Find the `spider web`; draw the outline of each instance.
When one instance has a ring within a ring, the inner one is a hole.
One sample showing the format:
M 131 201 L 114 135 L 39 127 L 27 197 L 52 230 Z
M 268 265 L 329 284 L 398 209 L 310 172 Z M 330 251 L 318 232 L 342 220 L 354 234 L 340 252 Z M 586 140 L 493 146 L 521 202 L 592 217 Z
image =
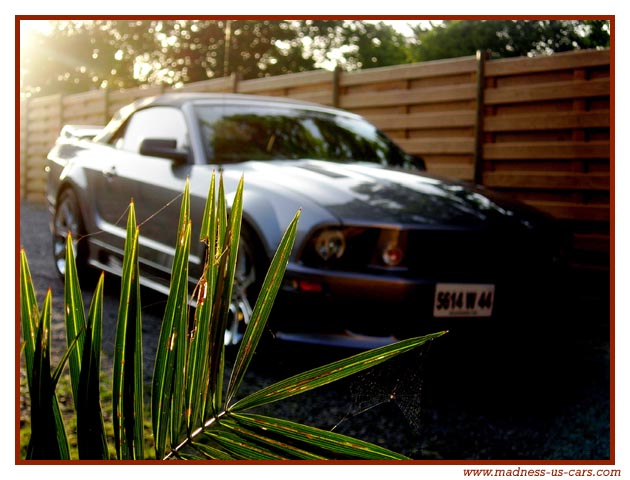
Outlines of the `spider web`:
M 393 404 L 399 409 L 411 427 L 416 433 L 420 431 L 421 424 L 424 358 L 430 346 L 425 345 L 387 361 L 355 376 L 349 385 L 349 391 L 352 398 L 352 402 L 348 412 L 335 426 L 333 430 L 350 418 L 356 417 L 374 408 L 388 404 Z

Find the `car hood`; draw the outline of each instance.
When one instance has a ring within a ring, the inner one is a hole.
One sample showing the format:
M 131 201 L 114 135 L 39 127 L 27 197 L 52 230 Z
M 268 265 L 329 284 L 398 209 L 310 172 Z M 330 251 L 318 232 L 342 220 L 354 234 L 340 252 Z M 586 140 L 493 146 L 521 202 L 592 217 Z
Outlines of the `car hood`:
M 290 190 L 294 196 L 303 197 L 306 204 L 313 202 L 327 210 L 343 224 L 395 225 L 420 228 L 471 227 L 487 228 L 498 223 L 502 228 L 507 223 L 530 228 L 529 222 L 541 216 L 534 210 L 479 187 L 418 172 L 389 168 L 367 163 L 341 163 L 312 160 L 284 161 L 249 162 L 247 169 L 271 191 Z

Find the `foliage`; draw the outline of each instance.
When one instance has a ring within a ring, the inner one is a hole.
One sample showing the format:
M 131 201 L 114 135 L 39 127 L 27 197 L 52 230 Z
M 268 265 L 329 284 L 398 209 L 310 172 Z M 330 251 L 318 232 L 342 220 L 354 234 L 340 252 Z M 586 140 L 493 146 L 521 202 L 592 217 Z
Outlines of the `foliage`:
M 203 220 L 200 240 L 208 245 L 208 258 L 194 296 L 197 308 L 190 319 L 188 287 L 188 256 L 191 240 L 190 197 L 188 183 L 183 195 L 170 288 L 156 357 L 151 399 L 152 431 L 156 459 L 238 460 L 242 459 L 263 460 L 351 458 L 391 460 L 406 458 L 389 450 L 335 433 L 288 421 L 254 414 L 251 409 L 306 392 L 374 366 L 440 336 L 445 332 L 406 340 L 326 365 L 292 377 L 240 398 L 239 390 L 264 329 L 281 282 L 296 235 L 299 211 L 290 224 L 272 261 L 229 376 L 226 376 L 224 338 L 230 307 L 241 225 L 243 180 L 239 184 L 229 215 L 222 179 L 216 189 L 213 175 Z M 52 299 L 49 291 L 40 313 L 38 308 L 25 252 L 21 252 L 20 298 L 25 361 L 31 405 L 31 434 L 26 459 L 70 459 L 68 442 L 56 399 L 55 388 L 64 367 L 68 362 L 76 417 L 79 460 L 107 460 L 110 454 L 100 401 L 108 396 L 100 393 L 100 355 L 103 306 L 103 274 L 95 290 L 89 313 L 85 316 L 71 239 L 68 234 L 65 286 L 65 318 L 68 347 L 58 366 L 51 372 L 49 337 Z M 129 207 L 116 337 L 112 386 L 113 426 L 116 457 L 127 461 L 147 458 L 143 420 L 142 324 L 141 319 L 138 256 L 139 229 L 136 225 L 134 202 Z
M 127 20 L 54 21 L 49 32 L 31 31 L 20 51 L 21 89 L 23 94 L 40 95 L 77 93 L 96 88 L 127 88 L 143 84 L 180 85 L 236 73 L 245 79 L 313 70 L 327 64 L 337 64 L 348 69 L 364 68 L 400 63 L 406 59 L 403 37 L 385 24 L 369 24 L 359 21 L 325 20 L 240 20 Z
M 414 26 L 415 37 L 407 38 L 384 22 L 353 20 L 173 20 L 169 19 L 139 20 L 103 20 L 59 20 L 51 22 L 48 32 L 30 31 L 20 48 L 21 91 L 23 96 L 76 93 L 98 88 L 122 89 L 141 85 L 169 85 L 173 86 L 236 74 L 246 79 L 338 67 L 347 71 L 474 54 L 477 49 L 490 50 L 495 58 L 609 46 L 611 25 L 606 20 L 451 20 L 435 23 L 432 28 Z
M 543 54 L 589 48 L 608 47 L 610 43 L 609 21 L 600 20 L 498 20 L 448 20 L 434 25 L 428 29 L 419 26 L 413 27 L 417 40 L 417 45 L 412 48 L 412 58 L 416 61 L 424 61 L 473 55 L 478 50 L 488 50 L 492 58 L 502 58 Z

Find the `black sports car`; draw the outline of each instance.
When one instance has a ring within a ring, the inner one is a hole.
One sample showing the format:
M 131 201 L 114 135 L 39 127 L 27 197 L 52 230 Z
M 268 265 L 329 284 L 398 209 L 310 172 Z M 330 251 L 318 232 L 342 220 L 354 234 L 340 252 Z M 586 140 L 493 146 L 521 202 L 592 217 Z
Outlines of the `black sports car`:
M 79 263 L 120 275 L 125 229 L 119 220 L 133 197 L 139 221 L 150 218 L 141 228 L 140 266 L 144 285 L 165 293 L 173 258 L 178 205 L 170 202 L 183 191 L 185 179 L 190 177 L 193 219 L 201 219 L 212 171 L 222 171 L 229 199 L 241 175 L 245 175 L 244 217 L 234 301 L 234 322 L 248 322 L 257 286 L 288 222 L 302 208 L 296 245 L 289 263 L 278 308 L 287 312 L 271 320 L 275 335 L 281 339 L 361 347 L 380 345 L 399 338 L 462 324 L 478 323 L 516 316 L 529 306 L 531 312 L 544 313 L 542 300 L 552 292 L 563 249 L 555 223 L 546 215 L 480 187 L 426 174 L 422 160 L 406 154 L 381 132 L 359 116 L 344 111 L 292 100 L 241 95 L 193 94 L 168 94 L 138 101 L 120 110 L 106 127 L 96 134 L 93 128 L 83 136 L 79 126 L 62 136 L 49 154 L 47 197 L 52 219 L 53 248 L 58 272 L 64 273 L 66 231 L 72 231 Z M 191 276 L 200 275 L 204 253 L 201 242 L 191 252 Z M 237 343 L 240 335 L 231 333 L 228 342 Z

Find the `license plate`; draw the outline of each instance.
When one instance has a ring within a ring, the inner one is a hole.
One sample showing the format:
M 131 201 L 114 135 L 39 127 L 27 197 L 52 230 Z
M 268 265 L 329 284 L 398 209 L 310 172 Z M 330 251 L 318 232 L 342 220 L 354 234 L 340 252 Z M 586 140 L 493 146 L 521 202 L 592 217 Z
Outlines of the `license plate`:
M 495 285 L 490 284 L 437 284 L 435 292 L 434 305 L 433 313 L 434 317 L 491 317 L 493 308 L 494 302 Z

